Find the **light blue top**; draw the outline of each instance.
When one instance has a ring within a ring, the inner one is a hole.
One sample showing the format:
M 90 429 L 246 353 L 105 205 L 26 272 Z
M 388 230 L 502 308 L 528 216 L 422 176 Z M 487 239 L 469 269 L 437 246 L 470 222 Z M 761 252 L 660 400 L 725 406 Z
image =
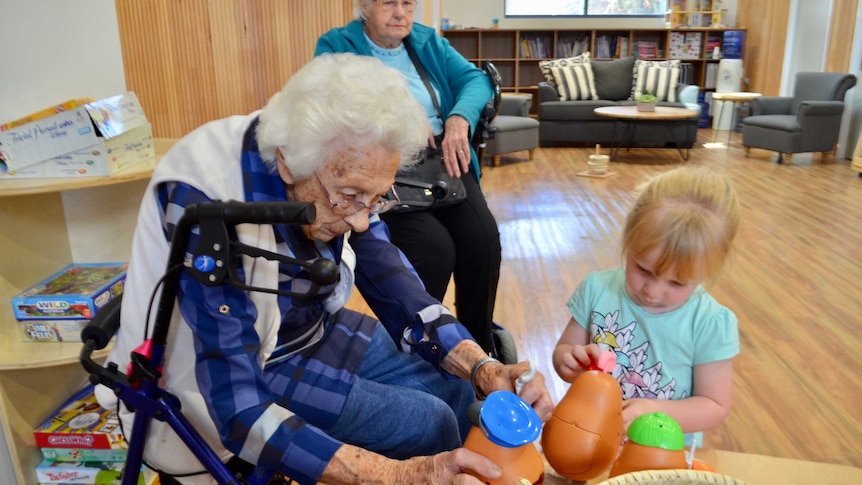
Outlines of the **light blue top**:
M 590 273 L 577 287 L 566 303 L 571 315 L 590 335 L 590 340 L 617 355 L 617 364 L 612 374 L 620 384 L 624 398 L 682 399 L 691 396 L 693 384 L 693 370 L 695 365 L 729 359 L 739 354 L 739 340 L 736 315 L 718 302 L 699 286 L 688 300 L 676 310 L 657 315 L 649 313 L 635 303 L 625 291 L 625 268 Z M 701 444 L 700 433 L 685 436 L 688 444 L 694 438 Z
M 365 36 L 373 56 L 379 59 L 386 65 L 401 72 L 408 80 L 411 93 L 422 105 L 425 110 L 434 133 L 438 135 L 443 134 L 443 123 L 435 107 L 427 88 L 409 56 L 404 43 L 393 49 L 388 49 L 377 46 L 366 33 Z M 434 87 L 436 98 L 440 99 L 439 91 Z

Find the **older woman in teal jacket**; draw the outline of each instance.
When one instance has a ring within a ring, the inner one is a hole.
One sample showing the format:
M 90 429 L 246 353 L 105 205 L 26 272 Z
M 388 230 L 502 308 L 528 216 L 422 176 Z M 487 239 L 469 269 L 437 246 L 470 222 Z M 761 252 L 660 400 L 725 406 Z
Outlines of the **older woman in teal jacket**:
M 492 351 L 491 332 L 501 256 L 499 229 L 479 186 L 480 162 L 470 143 L 485 105 L 492 96 L 492 88 L 486 74 L 464 58 L 431 28 L 412 22 L 416 0 L 358 0 L 360 18 L 324 34 L 317 42 L 316 54 L 346 52 L 377 57 L 387 65 L 402 72 L 409 82 L 412 93 L 426 109 L 430 125 L 429 148 L 441 149 L 450 176 L 460 176 L 466 188 L 467 199 L 460 204 L 418 211 L 385 213 L 382 218 L 389 226 L 392 242 L 403 251 L 416 270 L 431 295 L 441 301 L 454 274 L 456 315 L 486 351 Z M 412 49 L 427 75 L 439 105 L 439 112 L 407 50 Z M 344 91 L 349 96 L 349 86 Z

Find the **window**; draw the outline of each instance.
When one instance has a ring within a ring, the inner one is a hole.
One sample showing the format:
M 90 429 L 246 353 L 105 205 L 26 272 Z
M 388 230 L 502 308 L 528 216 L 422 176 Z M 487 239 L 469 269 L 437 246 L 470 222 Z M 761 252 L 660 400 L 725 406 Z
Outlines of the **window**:
M 666 10 L 667 0 L 504 0 L 504 15 L 508 17 L 591 16 L 620 17 L 635 16 L 663 16 Z

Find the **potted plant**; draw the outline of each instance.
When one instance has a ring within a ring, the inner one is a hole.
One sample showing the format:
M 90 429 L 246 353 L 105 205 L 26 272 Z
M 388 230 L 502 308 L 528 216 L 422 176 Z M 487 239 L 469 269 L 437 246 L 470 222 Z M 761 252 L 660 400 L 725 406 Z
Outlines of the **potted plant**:
M 652 94 L 648 91 L 644 91 L 641 95 L 636 98 L 637 106 L 637 111 L 647 111 L 651 112 L 655 111 L 656 104 L 657 100 L 656 96 Z

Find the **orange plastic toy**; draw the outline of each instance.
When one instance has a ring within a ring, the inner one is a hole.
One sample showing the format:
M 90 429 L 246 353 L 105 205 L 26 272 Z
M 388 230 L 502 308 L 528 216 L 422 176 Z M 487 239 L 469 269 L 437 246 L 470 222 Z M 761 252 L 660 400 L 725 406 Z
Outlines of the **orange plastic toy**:
M 584 372 L 574 380 L 566 394 L 557 406 L 550 420 L 545 423 L 542 438 L 543 451 L 548 462 L 558 473 L 571 480 L 584 481 L 597 477 L 611 466 L 619 450 L 623 431 L 622 410 L 622 394 L 619 384 L 610 374 L 616 363 L 616 355 L 607 351 L 602 353 L 597 365 Z
M 525 479 L 534 485 L 541 485 L 544 481 L 544 464 L 540 454 L 533 443 L 538 438 L 541 431 L 541 421 L 533 409 L 516 394 L 506 391 L 495 391 L 488 395 L 485 401 L 474 403 L 469 412 L 470 418 L 474 425 L 469 432 L 463 447 L 490 458 L 503 470 L 502 476 L 495 480 L 486 477 L 478 476 L 484 483 L 490 485 L 517 485 L 520 479 Z
M 684 448 L 684 434 L 678 423 L 668 415 L 659 412 L 641 415 L 633 420 L 627 431 L 628 440 L 623 446 L 621 453 L 611 468 L 609 475 L 611 477 L 631 472 L 645 470 L 676 469 L 689 469 Z

